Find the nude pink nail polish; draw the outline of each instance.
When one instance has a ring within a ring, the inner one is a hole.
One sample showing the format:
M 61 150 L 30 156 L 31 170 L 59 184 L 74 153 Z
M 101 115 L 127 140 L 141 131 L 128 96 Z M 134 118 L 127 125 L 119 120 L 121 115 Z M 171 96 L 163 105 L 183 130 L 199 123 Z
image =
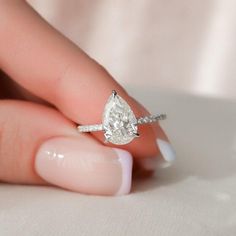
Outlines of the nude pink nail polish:
M 99 195 L 121 195 L 129 193 L 131 186 L 132 164 L 132 157 L 130 153 L 121 149 L 104 147 L 97 144 L 91 145 L 91 142 L 87 142 L 76 138 L 68 138 L 61 137 L 48 140 L 40 147 L 36 155 L 35 166 L 36 171 L 43 179 L 52 184 L 74 191 L 83 193 Z

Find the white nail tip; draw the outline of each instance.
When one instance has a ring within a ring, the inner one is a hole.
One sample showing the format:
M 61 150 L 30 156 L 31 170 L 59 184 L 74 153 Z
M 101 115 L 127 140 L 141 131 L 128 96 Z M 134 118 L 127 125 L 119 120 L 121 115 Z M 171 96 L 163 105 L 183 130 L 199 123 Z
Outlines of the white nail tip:
M 167 162 L 171 162 L 175 160 L 176 159 L 176 155 L 174 150 L 170 144 L 169 142 L 159 139 L 157 139 L 157 144 L 163 157 Z
M 122 168 L 122 182 L 120 187 L 116 195 L 124 195 L 129 193 L 131 189 L 132 175 L 133 158 L 132 157 L 130 153 L 126 151 L 121 149 L 113 148 L 117 155 Z

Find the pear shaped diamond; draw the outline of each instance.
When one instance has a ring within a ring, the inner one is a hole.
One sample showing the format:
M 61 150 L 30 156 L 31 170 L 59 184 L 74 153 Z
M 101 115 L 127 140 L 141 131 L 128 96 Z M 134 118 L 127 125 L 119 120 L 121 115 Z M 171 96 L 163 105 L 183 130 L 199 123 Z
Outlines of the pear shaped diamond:
M 121 145 L 126 144 L 130 142 L 136 137 L 138 136 L 137 131 L 137 120 L 133 112 L 130 107 L 125 100 L 118 95 L 117 95 L 116 91 L 113 91 L 106 104 L 103 116 L 103 123 L 104 135 L 106 139 L 106 141 L 108 141 L 114 144 Z

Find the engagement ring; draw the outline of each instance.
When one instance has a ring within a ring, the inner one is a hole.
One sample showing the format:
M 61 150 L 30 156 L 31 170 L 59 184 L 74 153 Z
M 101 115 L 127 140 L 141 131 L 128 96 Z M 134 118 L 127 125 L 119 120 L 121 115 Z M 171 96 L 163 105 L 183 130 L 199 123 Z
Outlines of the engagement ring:
M 117 145 L 122 145 L 130 143 L 133 139 L 140 136 L 138 132 L 138 125 L 140 125 L 155 122 L 166 119 L 166 114 L 149 115 L 142 117 L 135 117 L 134 113 L 131 108 L 125 100 L 119 96 L 115 90 L 113 90 L 111 95 L 106 103 L 103 115 L 103 119 L 102 124 L 86 125 L 80 125 L 77 127 L 79 132 L 88 132 L 103 131 L 105 138 L 105 142 L 110 142 Z

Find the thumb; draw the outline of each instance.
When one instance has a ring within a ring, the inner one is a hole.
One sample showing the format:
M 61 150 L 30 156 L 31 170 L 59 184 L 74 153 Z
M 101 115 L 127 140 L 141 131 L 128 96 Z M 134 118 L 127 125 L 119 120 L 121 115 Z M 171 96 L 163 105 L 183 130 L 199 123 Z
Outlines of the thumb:
M 50 184 L 74 191 L 88 194 L 103 195 L 120 195 L 129 193 L 131 186 L 132 164 L 132 157 L 129 152 L 121 149 L 113 148 L 104 146 L 87 134 L 78 134 L 73 124 L 65 118 L 57 111 L 51 108 L 27 102 L 0 100 L 0 180 L 5 182 L 27 184 Z

